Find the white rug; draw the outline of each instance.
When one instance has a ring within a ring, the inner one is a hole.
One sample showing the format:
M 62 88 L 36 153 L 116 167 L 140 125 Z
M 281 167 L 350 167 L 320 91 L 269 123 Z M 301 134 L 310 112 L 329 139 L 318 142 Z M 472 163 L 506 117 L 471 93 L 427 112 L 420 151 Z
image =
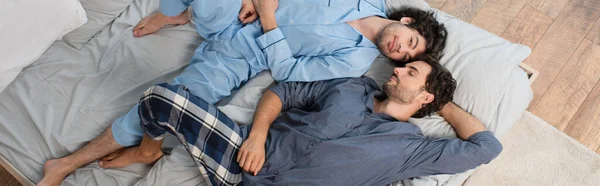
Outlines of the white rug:
M 592 185 L 600 185 L 600 155 L 597 154 L 541 119 L 526 111 L 508 133 L 501 139 L 504 149 L 500 156 L 498 157 L 489 164 L 479 167 L 467 180 L 464 185 L 469 186 L 508 185 L 571 185 L 575 186 Z

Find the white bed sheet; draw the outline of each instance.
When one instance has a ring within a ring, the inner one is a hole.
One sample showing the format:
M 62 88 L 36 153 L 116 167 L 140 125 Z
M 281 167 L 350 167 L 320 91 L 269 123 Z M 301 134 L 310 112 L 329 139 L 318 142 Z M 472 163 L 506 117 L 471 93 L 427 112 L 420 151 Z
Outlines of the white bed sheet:
M 154 35 L 141 38 L 134 38 L 130 31 L 144 15 L 148 15 L 158 7 L 158 1 L 135 1 L 113 22 L 106 26 L 91 39 L 82 44 L 80 50 L 61 40 L 56 42 L 36 61 L 24 69 L 20 75 L 0 95 L 0 154 L 29 179 L 36 183 L 42 178 L 43 163 L 48 159 L 65 156 L 83 146 L 111 124 L 113 120 L 127 111 L 137 102 L 144 91 L 153 84 L 168 81 L 177 75 L 188 64 L 194 50 L 201 41 L 192 25 L 188 25 L 165 29 Z M 143 177 L 148 170 L 146 166 L 134 166 L 121 170 L 101 170 L 94 163 L 68 176 L 65 185 L 131 185 Z M 92 24 L 95 19 L 90 17 Z

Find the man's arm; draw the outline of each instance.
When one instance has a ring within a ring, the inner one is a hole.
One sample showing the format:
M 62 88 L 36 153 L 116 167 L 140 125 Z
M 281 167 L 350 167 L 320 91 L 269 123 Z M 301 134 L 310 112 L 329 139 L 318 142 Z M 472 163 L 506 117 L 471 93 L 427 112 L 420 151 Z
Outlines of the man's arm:
M 439 115 L 443 117 L 454 129 L 459 137 L 463 140 L 467 140 L 473 134 L 487 130 L 485 126 L 477 119 L 459 107 L 455 103 L 449 102 L 440 110 Z
M 282 102 L 278 96 L 271 90 L 267 90 L 263 95 L 258 105 L 254 115 L 253 124 L 248 138 L 243 143 L 238 153 L 237 160 L 241 168 L 245 171 L 253 173 L 255 175 L 259 172 L 263 165 L 265 160 L 265 144 L 269 128 L 281 111 L 282 107 Z
M 338 50 L 331 54 L 312 56 L 294 56 L 287 42 L 284 38 L 275 44 L 263 49 L 267 58 L 267 62 L 270 69 L 272 77 L 277 81 L 318 81 L 338 78 L 359 77 L 367 72 L 372 63 L 380 53 L 376 48 L 360 47 L 349 47 Z M 270 32 L 280 31 L 278 29 Z
M 344 80 L 334 80 L 330 81 L 308 82 L 290 82 L 274 84 L 264 93 L 258 105 L 254 116 L 251 130 L 247 138 L 242 144 L 238 153 L 237 161 L 242 169 L 255 175 L 261 170 L 265 160 L 265 145 L 268 133 L 270 127 L 282 110 L 284 111 L 291 108 L 306 109 L 310 107 L 326 89 L 326 87 L 332 86 L 336 83 L 344 82 Z
M 259 18 L 262 24 L 264 34 L 265 33 L 267 33 L 272 30 L 278 27 L 276 22 L 275 11 L 277 10 L 278 6 L 278 0 L 252 0 L 253 3 L 257 13 L 259 14 Z
M 364 74 L 369 68 L 371 64 L 379 54 L 378 48 L 362 47 L 347 47 L 337 50 L 333 53 L 325 55 L 305 56 L 295 56 L 282 32 L 278 27 L 276 20 L 275 11 L 277 8 L 277 0 L 253 0 L 255 6 L 262 24 L 264 34 L 256 39 L 259 46 L 264 53 L 273 78 L 278 82 L 287 81 L 300 81 L 304 82 L 325 80 L 337 78 L 352 77 L 358 77 Z
M 402 166 L 404 176 L 413 177 L 438 174 L 451 174 L 463 172 L 489 162 L 499 155 L 502 150 L 502 146 L 499 141 L 495 138 L 492 132 L 488 131 L 484 125 L 477 119 L 453 103 L 449 103 L 440 110 L 439 114 L 446 119 L 455 130 L 460 139 L 453 138 L 425 139 L 419 140 L 410 148 L 415 150 L 410 155 L 409 161 Z

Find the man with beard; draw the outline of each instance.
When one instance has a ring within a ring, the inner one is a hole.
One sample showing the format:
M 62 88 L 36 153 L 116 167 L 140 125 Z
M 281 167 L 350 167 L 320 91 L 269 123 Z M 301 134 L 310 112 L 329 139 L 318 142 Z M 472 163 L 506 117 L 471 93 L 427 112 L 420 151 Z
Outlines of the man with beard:
M 253 122 L 250 126 L 238 126 L 213 106 L 194 95 L 184 86 L 161 84 L 150 88 L 140 102 L 140 114 L 145 135 L 138 150 L 147 154 L 163 154 L 160 150 L 163 135 L 168 132 L 177 136 L 184 145 L 212 185 L 233 185 L 242 183 L 246 185 L 381 185 L 408 178 L 437 174 L 451 174 L 469 170 L 494 159 L 502 150 L 501 144 L 478 120 L 451 102 L 456 84 L 450 73 L 433 58 L 424 57 L 396 69 L 381 91 L 373 79 L 367 77 L 338 79 L 314 82 L 287 82 L 273 85 L 265 92 L 258 105 Z M 455 129 L 460 139 L 427 139 L 418 126 L 407 122 L 410 117 L 422 117 L 438 111 Z M 127 154 L 128 162 L 152 163 L 161 156 L 153 156 L 150 160 L 135 154 Z M 78 161 L 67 156 L 64 160 Z M 96 146 L 91 148 L 101 148 L 101 141 Z

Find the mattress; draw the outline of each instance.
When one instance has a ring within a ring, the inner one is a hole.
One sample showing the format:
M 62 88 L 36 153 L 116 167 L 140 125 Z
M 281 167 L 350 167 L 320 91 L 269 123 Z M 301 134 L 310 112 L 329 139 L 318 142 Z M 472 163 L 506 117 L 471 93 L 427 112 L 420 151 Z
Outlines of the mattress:
M 93 17 L 88 17 L 89 22 L 79 30 L 86 31 L 65 36 L 66 40 L 57 41 L 36 61 L 26 68 L 22 72 L 0 95 L 0 156 L 13 167 L 16 174 L 21 174 L 26 181 L 37 182 L 43 177 L 43 166 L 46 160 L 62 157 L 76 151 L 97 136 L 117 118 L 123 115 L 136 103 L 147 88 L 157 83 L 168 82 L 182 71 L 189 62 L 194 50 L 202 41 L 192 24 L 166 28 L 153 35 L 137 38 L 132 35 L 132 29 L 142 17 L 150 14 L 158 9 L 158 0 L 141 1 L 135 0 L 112 20 L 106 24 L 101 24 Z M 172 138 L 167 137 L 163 147 L 170 155 L 164 156 L 153 166 L 136 164 L 120 169 L 102 169 L 94 162 L 77 170 L 65 178 L 63 185 L 201 185 L 205 183 L 198 169 L 184 149 Z M 262 72 L 239 89 L 231 96 L 218 103 L 220 109 L 239 124 L 248 124 L 263 90 L 274 81 L 268 72 Z M 524 72 L 515 67 L 508 76 L 512 83 L 503 95 L 524 97 L 502 102 L 498 109 L 515 110 L 509 114 L 504 113 L 502 121 L 516 120 L 529 101 L 531 92 Z M 389 77 L 392 64 L 387 58 L 379 57 L 367 75 L 381 82 Z M 455 185 L 466 178 L 467 173 L 461 176 L 447 175 L 440 177 L 421 178 L 397 183 L 407 185 L 424 183 L 424 185 L 439 184 L 438 180 Z M 71 39 L 81 35 L 89 35 L 94 37 Z M 507 130 L 510 125 L 501 129 Z M 100 18 L 106 14 L 98 14 Z M 515 109 L 515 104 L 520 105 Z

